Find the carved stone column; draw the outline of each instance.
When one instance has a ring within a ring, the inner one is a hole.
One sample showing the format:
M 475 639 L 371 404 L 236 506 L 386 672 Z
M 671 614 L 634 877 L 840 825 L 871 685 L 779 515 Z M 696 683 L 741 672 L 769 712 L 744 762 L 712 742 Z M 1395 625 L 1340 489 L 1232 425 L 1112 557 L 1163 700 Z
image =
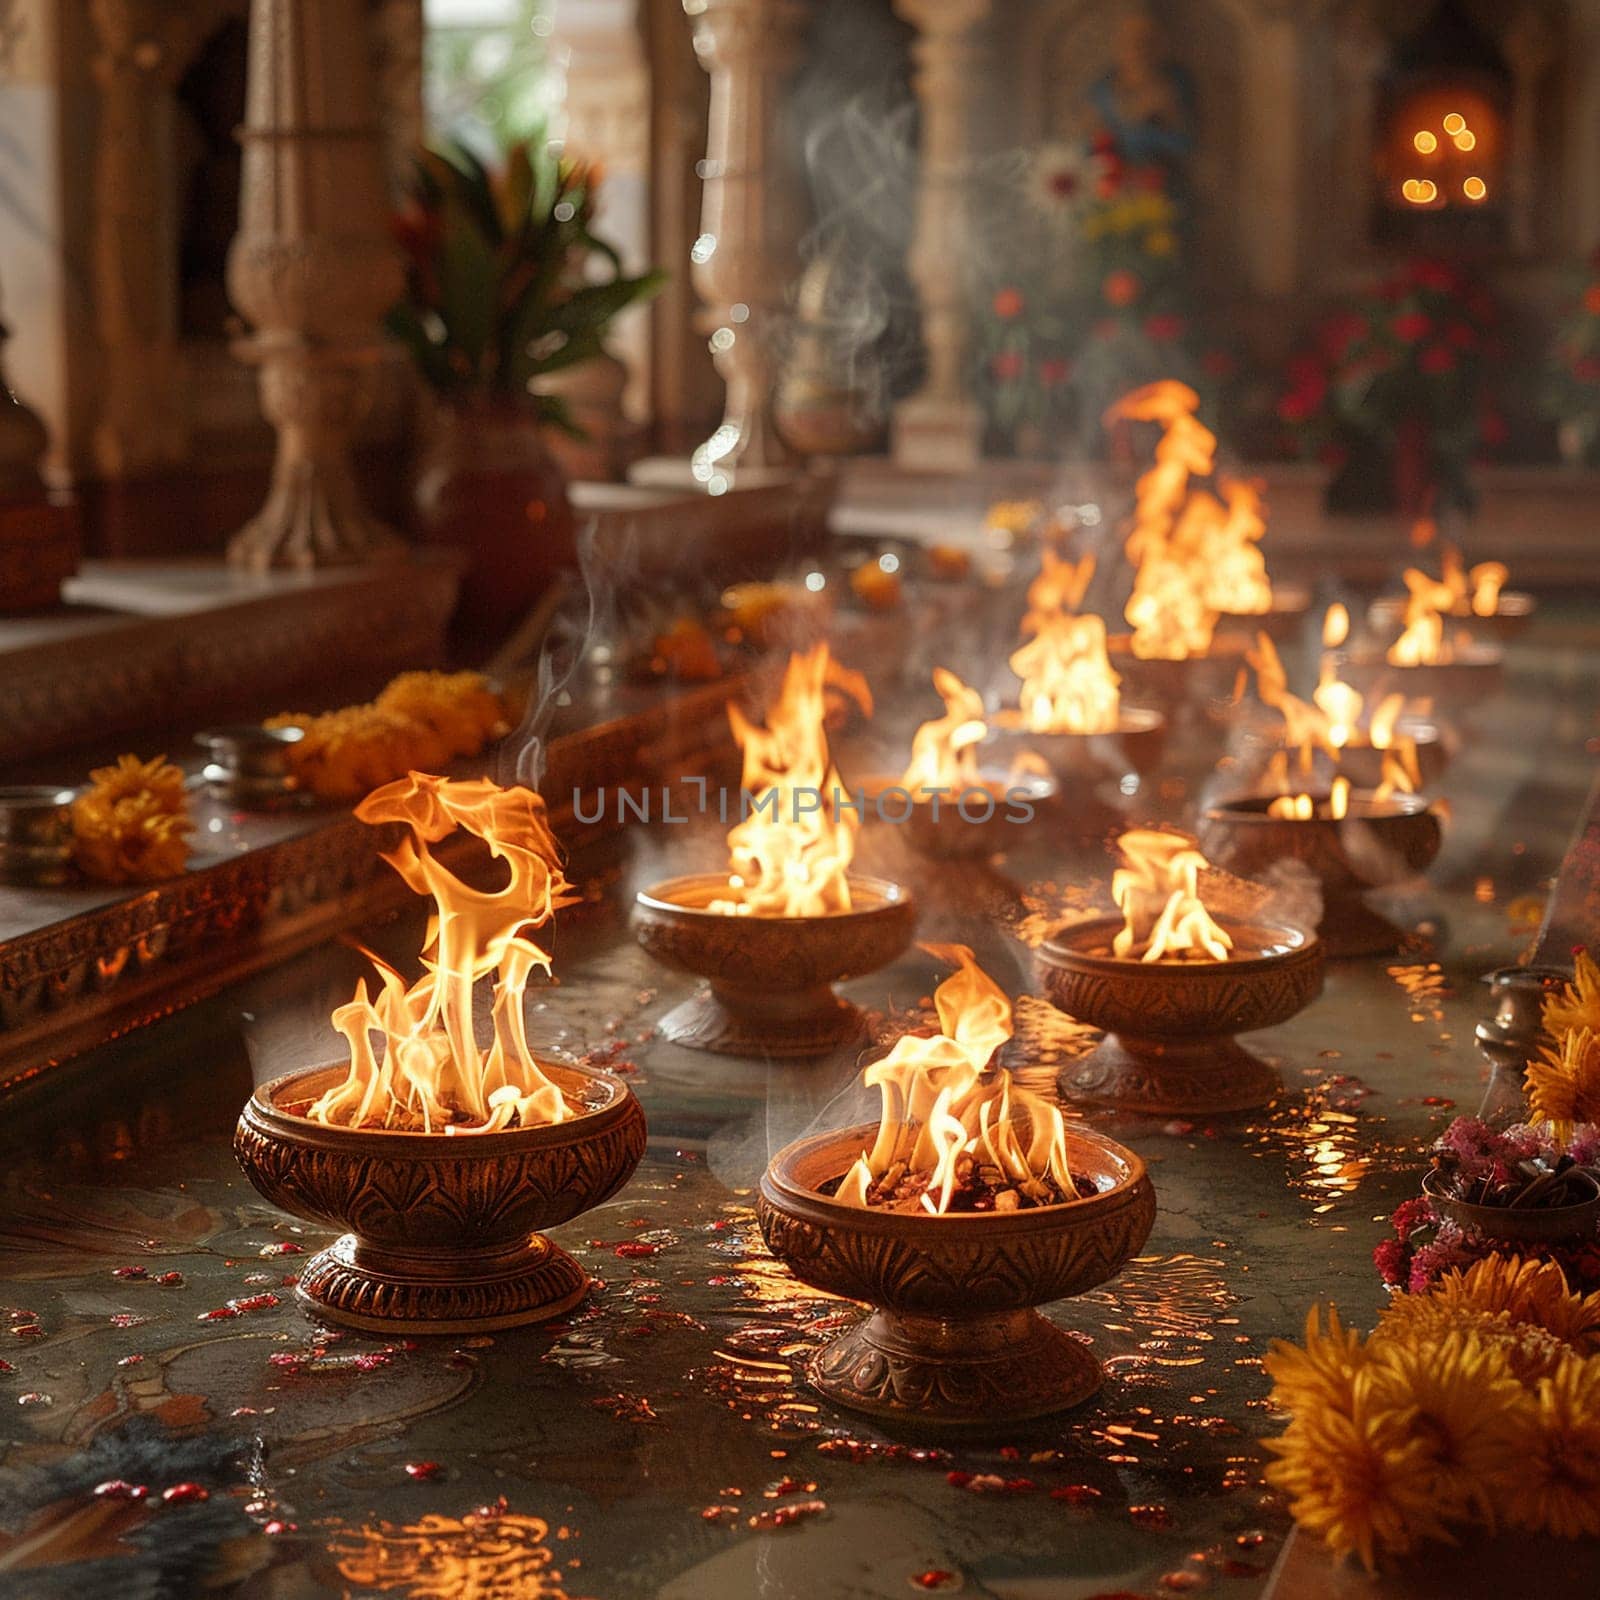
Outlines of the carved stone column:
M 1505 168 L 1510 190 L 1508 212 L 1513 248 L 1521 255 L 1532 254 L 1538 243 L 1535 230 L 1540 162 L 1538 124 L 1542 78 L 1555 59 L 1557 39 L 1545 13 L 1527 6 L 1517 16 L 1503 37 L 1502 48 L 1513 72 L 1513 85 L 1508 156 Z
M 921 390 L 896 406 L 892 429 L 894 458 L 901 464 L 920 470 L 964 471 L 974 467 L 978 458 L 981 429 L 980 413 L 967 388 L 969 216 L 965 193 L 971 170 L 972 29 L 988 14 L 990 0 L 894 0 L 896 10 L 919 30 L 913 49 L 916 93 L 920 117 L 920 168 L 915 231 L 907 268 L 920 300 L 926 373 Z
M 162 188 L 170 176 L 161 157 L 169 150 L 170 90 L 185 61 L 194 30 L 181 11 L 164 0 L 94 0 L 91 9 L 99 46 L 92 67 L 100 92 L 94 178 L 95 214 L 94 272 L 96 317 L 101 349 L 100 404 L 93 437 L 95 465 L 106 477 L 121 478 L 175 464 L 184 456 L 186 441 L 177 374 L 177 270 L 173 228 Z M 212 6 L 198 8 L 196 20 L 211 20 Z
M 710 335 L 713 357 L 727 389 L 723 424 L 692 454 L 694 476 L 715 491 L 730 487 L 734 472 L 782 467 L 789 458 L 771 423 L 771 400 L 775 377 L 774 331 L 785 300 L 788 261 L 783 253 L 788 213 L 774 159 L 774 123 L 782 80 L 794 62 L 806 7 L 797 0 L 683 0 L 693 24 L 695 48 L 712 81 L 700 237 L 692 253 L 694 285 L 704 304 L 700 324 Z
M 227 273 L 230 297 L 255 331 L 240 347 L 241 358 L 259 363 L 262 406 L 279 439 L 266 505 L 229 543 L 229 560 L 248 567 L 309 567 L 367 559 L 397 549 L 398 541 L 364 507 L 350 468 L 350 443 L 369 403 L 374 364 L 381 354 L 378 321 L 402 291 L 401 267 L 388 239 L 380 140 L 374 117 L 365 0 L 252 0 L 239 231 L 230 250 Z

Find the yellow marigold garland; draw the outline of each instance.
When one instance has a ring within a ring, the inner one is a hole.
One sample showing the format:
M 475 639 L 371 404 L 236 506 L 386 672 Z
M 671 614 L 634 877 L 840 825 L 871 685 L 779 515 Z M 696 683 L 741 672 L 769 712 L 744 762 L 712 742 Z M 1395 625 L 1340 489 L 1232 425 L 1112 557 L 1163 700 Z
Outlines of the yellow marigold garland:
M 347 707 L 317 715 L 290 713 L 269 719 L 268 727 L 300 727 L 304 736 L 289 752 L 290 767 L 303 788 L 323 799 L 350 802 L 412 770 L 438 770 L 456 758 L 474 755 L 506 729 L 505 707 L 481 673 L 407 672 L 396 677 L 372 703 Z
M 1558 1048 L 1543 1048 L 1538 1057 L 1527 1064 L 1525 1078 L 1530 1122 L 1548 1124 L 1556 1140 L 1569 1141 L 1576 1125 L 1600 1122 L 1600 1031 L 1581 1024 L 1560 1035 Z
M 137 756 L 124 753 L 114 765 L 93 770 L 89 786 L 73 804 L 74 856 L 79 868 L 92 879 L 111 884 L 156 882 L 184 872 L 193 824 L 188 812 L 183 772 L 160 756 L 141 762 Z
M 1288 1496 L 1295 1521 L 1341 1556 L 1354 1552 L 1369 1569 L 1469 1526 L 1491 1530 L 1502 1523 L 1565 1538 L 1600 1533 L 1600 1297 L 1574 1295 L 1556 1263 L 1491 1256 L 1462 1273 L 1449 1273 L 1427 1293 L 1398 1297 L 1366 1341 L 1341 1327 L 1336 1311 L 1309 1313 L 1304 1346 L 1275 1341 L 1266 1361 L 1275 1403 L 1292 1414 L 1284 1435 L 1266 1442 L 1274 1457 L 1267 1479 Z
M 1548 995 L 1543 1002 L 1542 1019 L 1545 1029 L 1559 1043 L 1568 1032 L 1584 1027 L 1600 1033 L 1600 966 L 1586 949 L 1578 949 L 1574 959 L 1574 979 L 1557 994 Z

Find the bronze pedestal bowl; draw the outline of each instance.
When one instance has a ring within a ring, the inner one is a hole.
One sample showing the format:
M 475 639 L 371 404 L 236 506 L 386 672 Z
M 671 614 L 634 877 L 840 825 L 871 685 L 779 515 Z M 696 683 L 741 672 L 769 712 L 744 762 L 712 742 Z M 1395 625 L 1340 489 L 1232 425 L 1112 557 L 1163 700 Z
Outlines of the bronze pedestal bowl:
M 1512 639 L 1524 631 L 1537 608 L 1535 595 L 1520 591 L 1502 590 L 1499 595 L 1496 612 L 1488 616 L 1481 616 L 1469 609 L 1455 611 L 1445 616 L 1446 627 L 1452 630 L 1464 629 L 1474 637 L 1502 642 Z M 1391 640 L 1402 630 L 1407 602 L 1405 596 L 1387 595 L 1372 601 L 1367 613 L 1368 624 L 1376 635 Z
M 1010 1424 L 1078 1404 L 1096 1391 L 1104 1374 L 1087 1347 L 1040 1316 L 1034 1307 L 1085 1292 L 1115 1275 L 1146 1241 L 1155 1216 L 1155 1194 L 1143 1162 L 1131 1151 L 1080 1126 L 1066 1127 L 1070 1167 L 1095 1181 L 1099 1193 L 1074 1203 L 1006 1213 L 906 1215 L 840 1202 L 830 1191 L 878 1132 L 866 1125 L 807 1137 L 787 1146 L 773 1158 L 761 1183 L 757 1214 L 767 1246 L 803 1283 L 872 1306 L 869 1317 L 815 1352 L 807 1366 L 807 1379 L 829 1399 L 889 1423 L 971 1429 Z
M 1425 788 L 1433 788 L 1448 768 L 1450 755 L 1438 724 L 1424 717 L 1402 716 L 1395 724 L 1395 736 L 1410 740 L 1415 750 L 1418 777 Z M 1373 789 L 1383 782 L 1385 751 L 1363 742 L 1346 744 L 1339 752 L 1338 768 L 1357 789 Z
M 1039 821 L 1038 813 L 1057 796 L 1056 781 L 1043 775 L 1002 776 L 982 773 L 974 784 L 934 796 L 908 791 L 898 779 L 880 776 L 868 778 L 862 786 L 873 809 L 869 814 L 881 823 L 903 829 L 906 842 L 917 852 L 933 859 L 968 860 L 996 855 L 1019 843 L 1027 830 Z
M 1258 613 L 1221 612 L 1217 625 L 1218 631 L 1230 634 L 1241 634 L 1253 641 L 1258 633 L 1264 632 L 1277 643 L 1292 637 L 1304 622 L 1311 605 L 1311 590 L 1303 584 L 1273 584 L 1271 594 L 1271 605 L 1267 611 Z
M 1123 700 L 1157 708 L 1171 721 L 1204 713 L 1210 706 L 1230 703 L 1253 636 L 1243 633 L 1215 633 L 1205 654 L 1180 659 L 1142 658 L 1134 654 L 1131 634 L 1113 635 L 1107 642 L 1112 666 L 1120 676 Z
M 1380 799 L 1366 792 L 1352 790 L 1345 818 L 1317 815 L 1307 819 L 1269 816 L 1272 796 L 1247 796 L 1209 808 L 1201 824 L 1200 841 L 1208 860 L 1243 877 L 1259 877 L 1275 863 L 1288 858 L 1303 863 L 1321 885 L 1324 913 L 1317 934 L 1328 955 L 1339 957 L 1391 952 L 1404 936 L 1404 931 L 1365 902 L 1366 891 L 1402 883 L 1427 869 L 1439 851 L 1442 836 L 1439 818 L 1424 796 L 1400 794 Z
M 1361 692 L 1374 705 L 1389 693 L 1400 692 L 1410 701 L 1427 698 L 1443 706 L 1467 706 L 1498 692 L 1503 678 L 1503 655 L 1498 646 L 1472 641 L 1453 644 L 1450 659 L 1434 663 L 1406 666 L 1391 664 L 1381 652 L 1353 652 L 1335 657 L 1339 677 Z
M 1069 1098 L 1152 1114 L 1210 1114 L 1246 1110 L 1269 1102 L 1282 1088 L 1275 1069 L 1242 1047 L 1232 1035 L 1277 1025 L 1295 1015 L 1321 992 L 1324 956 L 1319 940 L 1297 928 L 1220 916 L 1215 919 L 1233 939 L 1233 952 L 1226 961 L 1159 960 L 1152 963 L 1113 955 L 1113 939 L 1122 926 L 1122 918 L 1109 915 L 1065 928 L 1041 945 L 1036 958 L 1044 993 L 1058 1009 L 1107 1033 L 1095 1050 L 1064 1068 L 1059 1083 Z
M 660 1032 L 679 1044 L 724 1054 L 800 1058 L 826 1054 L 859 1038 L 865 1026 L 859 1010 L 832 992 L 832 984 L 877 970 L 898 956 L 911 941 L 917 913 L 909 890 L 887 879 L 850 875 L 852 910 L 823 916 L 779 917 L 728 914 L 710 909 L 711 903 L 730 894 L 726 874 L 704 873 L 668 879 L 637 894 L 631 920 L 635 936 L 646 951 L 667 965 L 710 980 L 710 991 L 675 1006 L 657 1025 Z
M 1028 732 L 1016 711 L 1003 712 L 995 719 L 990 748 L 1001 761 L 1027 750 L 1044 762 L 1065 797 L 1108 776 L 1119 776 L 1130 769 L 1145 777 L 1159 770 L 1166 743 L 1167 723 L 1162 714 L 1151 707 L 1121 706 L 1115 730 L 1094 734 Z
M 543 1069 L 581 1113 L 562 1123 L 478 1134 L 395 1132 L 323 1124 L 304 1115 L 313 1100 L 345 1078 L 344 1065 L 307 1069 L 273 1079 L 256 1089 L 237 1123 L 233 1149 L 250 1182 L 270 1202 L 300 1217 L 351 1230 L 306 1261 L 297 1294 L 315 1313 L 342 1324 L 379 1333 L 475 1333 L 539 1322 L 565 1313 L 584 1299 L 590 1280 L 576 1261 L 539 1231 L 571 1219 L 606 1200 L 626 1182 L 644 1153 L 646 1133 L 643 1111 L 625 1084 L 590 1070 L 546 1062 Z

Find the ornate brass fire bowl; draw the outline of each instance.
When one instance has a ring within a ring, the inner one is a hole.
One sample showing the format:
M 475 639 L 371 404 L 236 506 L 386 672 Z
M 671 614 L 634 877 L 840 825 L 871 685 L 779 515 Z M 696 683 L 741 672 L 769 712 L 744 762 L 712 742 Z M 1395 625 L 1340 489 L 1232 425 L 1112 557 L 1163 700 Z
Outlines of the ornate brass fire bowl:
M 1468 608 L 1450 613 L 1446 618 L 1446 626 L 1453 631 L 1464 629 L 1472 636 L 1502 641 L 1514 638 L 1525 629 L 1537 608 L 1536 597 L 1528 592 L 1504 590 L 1499 593 L 1497 610 L 1490 616 L 1482 618 Z M 1390 595 L 1374 600 L 1367 612 L 1369 626 L 1381 637 L 1392 639 L 1399 634 L 1403 626 L 1406 601 L 1404 596 Z
M 1498 692 L 1503 678 L 1503 654 L 1498 646 L 1474 641 L 1454 646 L 1451 660 L 1414 666 L 1393 666 L 1382 654 L 1354 653 L 1337 658 L 1338 675 L 1374 703 L 1393 692 L 1403 693 L 1408 700 L 1429 699 L 1444 705 L 1466 706 Z
M 1101 1192 L 1077 1203 L 1002 1214 L 903 1215 L 846 1204 L 824 1192 L 874 1140 L 876 1127 L 862 1126 L 803 1138 L 774 1156 L 761 1183 L 758 1213 L 764 1239 L 772 1253 L 807 1285 L 870 1305 L 873 1314 L 814 1353 L 806 1376 L 828 1399 L 891 1423 L 947 1428 L 994 1428 L 1076 1405 L 1096 1392 L 1104 1374 L 1086 1346 L 1042 1318 L 1034 1307 L 1085 1292 L 1114 1276 L 1144 1244 L 1153 1223 L 1157 1201 L 1143 1162 L 1135 1153 L 1087 1129 L 1069 1124 L 1066 1135 L 1070 1166 L 1095 1181 Z
M 728 894 L 726 875 L 708 872 L 669 879 L 637 894 L 632 917 L 633 930 L 643 948 L 665 964 L 710 980 L 710 990 L 671 1009 L 656 1026 L 666 1037 L 686 1046 L 730 1055 L 802 1058 L 825 1054 L 859 1039 L 865 1028 L 859 1009 L 833 993 L 832 984 L 877 970 L 898 956 L 911 941 L 917 915 L 909 889 L 883 878 L 851 875 L 852 910 L 819 917 L 767 917 L 710 911 L 711 902 Z
M 1167 728 L 1165 716 L 1151 707 L 1121 706 L 1116 730 L 1100 734 L 1030 733 L 1023 728 L 1017 712 L 1003 712 L 995 720 L 994 750 L 1009 756 L 1026 750 L 1037 755 L 1048 767 L 1064 795 L 1081 791 L 1084 785 L 1110 775 L 1118 775 L 1131 768 L 1144 777 L 1158 770 L 1165 747 Z
M 1275 641 L 1283 641 L 1294 635 L 1303 623 L 1312 601 L 1309 587 L 1298 584 L 1275 584 L 1272 588 L 1270 608 L 1265 612 L 1255 613 L 1222 612 L 1217 625 L 1219 631 L 1241 634 L 1253 641 L 1258 633 L 1264 632 Z
M 934 859 L 970 859 L 995 855 L 1017 845 L 1057 793 L 1055 780 L 1041 775 L 1020 775 L 1014 779 L 983 774 L 977 784 L 962 792 L 940 795 L 936 807 L 933 797 L 913 796 L 895 778 L 870 777 L 863 786 L 874 809 L 873 814 L 884 823 L 904 828 L 906 841 L 916 851 Z M 1030 816 L 1020 807 L 1025 804 L 1034 813 Z
M 1167 960 L 1147 963 L 1112 955 L 1112 940 L 1123 924 L 1119 917 L 1102 917 L 1064 929 L 1042 945 L 1037 956 L 1042 987 L 1053 1004 L 1076 1019 L 1107 1031 L 1105 1039 L 1091 1053 L 1066 1067 L 1060 1076 L 1060 1090 L 1071 1098 L 1149 1114 L 1215 1114 L 1250 1109 L 1272 1100 L 1282 1087 L 1275 1069 L 1239 1045 L 1232 1035 L 1276 1025 L 1295 1015 L 1322 991 L 1324 950 L 1316 937 L 1289 926 L 1258 924 L 1218 915 L 1240 957 L 1219 962 Z
M 1370 793 L 1352 790 L 1347 817 L 1296 819 L 1269 817 L 1270 796 L 1245 797 L 1208 809 L 1200 830 L 1201 846 L 1210 861 L 1244 877 L 1258 877 L 1280 859 L 1301 861 L 1319 881 L 1325 906 L 1318 936 L 1329 956 L 1340 957 L 1383 953 L 1395 949 L 1404 931 L 1369 905 L 1362 898 L 1367 890 L 1398 884 L 1425 870 L 1438 854 L 1442 838 L 1440 822 L 1425 796 L 1399 794 L 1379 801 Z
M 256 1090 L 241 1115 L 234 1137 L 234 1152 L 252 1184 L 267 1200 L 301 1217 L 351 1230 L 306 1262 L 297 1287 L 301 1300 L 329 1320 L 378 1333 L 480 1333 L 560 1316 L 583 1300 L 590 1283 L 581 1266 L 539 1231 L 566 1221 L 611 1197 L 630 1176 L 645 1150 L 645 1118 L 637 1100 L 622 1082 L 579 1067 L 545 1063 L 545 1070 L 571 1100 L 588 1108 L 568 1122 L 491 1133 L 454 1135 L 364 1130 L 316 1123 L 302 1113 L 321 1092 L 343 1079 L 344 1066 L 312 1068 L 273 1079 Z
M 1204 654 L 1179 660 L 1140 658 L 1133 653 L 1131 634 L 1113 635 L 1107 642 L 1112 666 L 1121 677 L 1123 700 L 1154 706 L 1174 720 L 1181 713 L 1190 713 L 1209 704 L 1229 701 L 1240 672 L 1246 665 L 1246 653 L 1253 639 L 1247 634 L 1218 632 Z

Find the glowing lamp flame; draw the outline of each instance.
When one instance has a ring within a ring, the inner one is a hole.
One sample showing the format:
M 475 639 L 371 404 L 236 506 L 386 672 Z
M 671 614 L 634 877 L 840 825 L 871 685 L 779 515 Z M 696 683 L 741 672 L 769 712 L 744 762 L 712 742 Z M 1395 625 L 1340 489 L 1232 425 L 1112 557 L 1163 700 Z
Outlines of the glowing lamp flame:
M 1193 390 L 1170 379 L 1134 391 L 1108 410 L 1105 421 L 1156 421 L 1165 429 L 1155 449 L 1155 464 L 1138 480 L 1133 525 L 1124 549 L 1135 568 L 1134 588 L 1124 613 L 1133 631 L 1132 649 L 1139 659 L 1185 659 L 1207 652 L 1219 613 L 1262 614 L 1271 609 L 1272 591 L 1259 542 L 1265 530 L 1258 490 L 1251 484 L 1217 477 L 1217 493 L 1191 489 L 1191 479 L 1213 473 L 1217 439 L 1195 416 L 1200 401 Z
M 1504 564 L 1496 561 L 1489 561 L 1475 565 L 1468 576 L 1472 585 L 1471 606 L 1473 614 L 1481 618 L 1494 617 L 1498 611 L 1501 591 L 1509 576 L 1509 570 Z
M 1226 960 L 1233 943 L 1230 935 L 1213 920 L 1198 893 L 1198 873 L 1209 864 L 1187 836 L 1156 830 L 1135 829 L 1121 835 L 1117 842 L 1125 863 L 1112 875 L 1112 896 L 1125 921 L 1113 942 L 1113 954 L 1124 959 L 1137 955 L 1143 963 L 1169 959 Z
M 1058 1109 L 1037 1095 L 1013 1086 L 1009 1072 L 989 1068 L 992 1055 L 1013 1035 L 1012 1010 L 1008 996 L 979 968 L 966 946 L 924 946 L 939 959 L 957 963 L 959 969 L 941 983 L 934 996 L 940 1031 L 935 1036 L 903 1035 L 886 1056 L 864 1070 L 863 1083 L 880 1091 L 882 1111 L 875 1143 L 851 1166 L 835 1198 L 859 1206 L 869 1206 L 874 1186 L 901 1173 L 925 1178 L 919 1205 L 930 1214 L 948 1213 L 966 1160 L 998 1173 L 1003 1192 L 996 1194 L 995 1211 L 1015 1209 L 1021 1196 L 1040 1204 L 1077 1193 L 1068 1164 L 1063 1120 Z
M 988 730 L 981 696 L 947 668 L 934 668 L 933 682 L 945 705 L 945 716 L 923 723 L 913 735 L 911 759 L 900 784 L 915 797 L 934 791 L 958 793 L 981 783 L 976 751 Z
M 1407 568 L 1403 576 L 1408 592 L 1403 631 L 1389 648 L 1386 659 L 1392 665 L 1406 667 L 1435 664 L 1448 661 L 1451 657 L 1444 640 L 1444 617 L 1454 606 L 1458 595 L 1450 584 L 1434 578 L 1415 568 Z
M 1320 807 L 1310 794 L 1303 793 L 1293 796 L 1286 795 L 1275 798 L 1268 807 L 1268 815 L 1276 819 L 1306 821 L 1320 816 L 1333 820 L 1342 820 L 1347 816 L 1350 788 L 1348 780 L 1342 775 L 1335 779 L 1325 807 Z
M 1322 642 L 1325 649 L 1335 649 L 1344 644 L 1349 635 L 1350 621 L 1348 610 L 1343 604 L 1337 602 L 1329 606 L 1325 614 L 1322 631 Z
M 351 1127 L 462 1134 L 561 1122 L 574 1115 L 558 1087 L 546 1077 L 527 1044 L 522 998 L 533 970 L 549 971 L 549 956 L 525 935 L 572 901 L 541 796 L 521 787 L 502 789 L 488 780 L 460 781 L 415 773 L 375 790 L 356 809 L 357 818 L 373 824 L 404 822 L 412 834 L 384 858 L 415 892 L 435 900 L 423 952 L 424 976 L 409 986 L 397 972 L 377 960 L 379 991 L 373 996 L 362 978 L 351 1001 L 333 1012 L 333 1023 L 349 1045 L 350 1063 L 344 1082 L 322 1095 L 307 1111 L 312 1120 Z M 472 833 L 509 869 L 509 882 L 494 892 L 468 887 L 444 867 L 428 848 L 459 829 Z M 476 984 L 492 977 L 492 1043 L 486 1050 L 477 1040 L 472 1015 Z
M 830 802 L 843 788 L 829 751 L 825 725 L 827 688 L 833 685 L 870 712 L 872 696 L 864 678 L 835 664 L 825 642 L 790 658 L 778 697 L 763 727 L 751 722 L 735 703 L 728 706 L 729 721 L 742 752 L 742 806 L 749 812 L 727 832 L 730 855 L 729 897 L 711 902 L 710 909 L 724 913 L 779 917 L 827 915 L 851 909 L 848 873 L 861 820 L 857 811 Z

